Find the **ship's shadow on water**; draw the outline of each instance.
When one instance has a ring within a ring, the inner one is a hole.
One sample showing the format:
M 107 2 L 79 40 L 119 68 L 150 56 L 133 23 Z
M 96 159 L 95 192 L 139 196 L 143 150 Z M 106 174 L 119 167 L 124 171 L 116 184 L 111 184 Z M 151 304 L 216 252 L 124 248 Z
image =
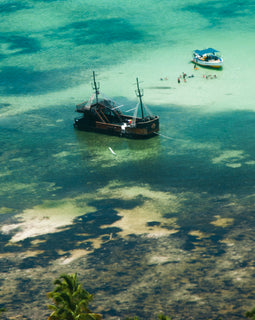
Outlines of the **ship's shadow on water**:
M 173 188 L 181 188 L 198 192 L 207 192 L 217 194 L 243 192 L 249 192 L 253 185 L 254 168 L 253 162 L 255 157 L 253 137 L 255 133 L 254 126 L 255 116 L 253 112 L 241 111 L 222 112 L 208 115 L 173 107 L 169 110 L 155 108 L 160 117 L 160 135 L 145 142 L 113 137 L 84 132 L 76 132 L 76 137 L 81 149 L 82 156 L 85 164 L 94 166 L 96 174 L 104 176 L 104 181 L 110 181 L 115 178 L 120 180 L 124 183 L 130 184 L 134 181 L 138 183 L 147 183 L 160 190 L 166 190 Z M 110 154 L 108 147 L 112 148 L 117 156 Z

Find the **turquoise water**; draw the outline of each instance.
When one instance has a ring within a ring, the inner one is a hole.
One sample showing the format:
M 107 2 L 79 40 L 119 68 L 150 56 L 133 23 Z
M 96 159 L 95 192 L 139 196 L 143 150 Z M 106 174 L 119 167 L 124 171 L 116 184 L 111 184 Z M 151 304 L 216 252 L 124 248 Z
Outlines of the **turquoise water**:
M 253 88 L 255 84 L 252 52 L 254 52 L 255 6 L 252 1 L 177 1 L 135 1 L 102 1 L 92 4 L 87 1 L 35 1 L 2 1 L 0 5 L 1 16 L 0 55 L 0 139 L 1 145 L 0 162 L 0 307 L 5 306 L 7 311 L 2 318 L 22 315 L 28 319 L 46 319 L 48 314 L 46 293 L 52 289 L 52 280 L 64 272 L 77 272 L 80 280 L 88 291 L 94 294 L 93 308 L 107 319 L 116 320 L 136 315 L 143 319 L 155 319 L 157 314 L 162 312 L 177 319 L 243 319 L 244 312 L 254 306 L 254 255 L 253 251 L 255 154 L 254 147 L 255 121 Z M 91 93 L 91 76 L 94 69 L 103 92 L 128 110 L 137 103 L 135 93 L 135 80 L 138 76 L 144 91 L 144 101 L 151 111 L 160 116 L 160 135 L 145 141 L 75 131 L 73 127 L 75 105 L 89 98 Z M 220 50 L 224 59 L 223 70 L 194 69 L 190 61 L 193 49 L 200 49 L 214 47 Z M 194 76 L 178 84 L 177 79 L 183 72 Z

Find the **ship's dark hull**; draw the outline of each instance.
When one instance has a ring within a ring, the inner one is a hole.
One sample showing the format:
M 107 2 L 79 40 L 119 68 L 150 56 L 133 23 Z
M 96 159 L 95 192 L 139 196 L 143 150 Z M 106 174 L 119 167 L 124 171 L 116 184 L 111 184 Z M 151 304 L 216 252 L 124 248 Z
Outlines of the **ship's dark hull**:
M 142 93 L 139 87 L 138 77 L 137 80 L 137 89 L 136 93 L 140 101 L 135 108 L 130 110 L 135 110 L 134 115 L 136 116 L 131 116 L 123 113 L 114 101 L 105 97 L 99 99 L 99 85 L 95 80 L 95 74 L 93 71 L 93 88 L 95 92 L 89 100 L 76 105 L 76 112 L 82 114 L 82 116 L 74 119 L 74 127 L 83 131 L 91 131 L 120 136 L 139 139 L 153 137 L 159 130 L 159 118 L 150 114 L 147 108 L 146 113 L 142 101 Z M 139 108 L 141 116 L 137 118 L 139 104 L 141 108 Z
M 159 118 L 156 116 L 145 119 L 143 121 L 138 119 L 138 120 L 135 126 L 127 125 L 126 122 L 120 123 L 109 123 L 98 121 L 92 117 L 87 114 L 80 118 L 76 118 L 74 122 L 74 127 L 82 131 L 89 131 L 96 132 L 113 135 L 121 136 L 129 138 L 140 139 L 149 138 L 156 135 L 159 130 Z

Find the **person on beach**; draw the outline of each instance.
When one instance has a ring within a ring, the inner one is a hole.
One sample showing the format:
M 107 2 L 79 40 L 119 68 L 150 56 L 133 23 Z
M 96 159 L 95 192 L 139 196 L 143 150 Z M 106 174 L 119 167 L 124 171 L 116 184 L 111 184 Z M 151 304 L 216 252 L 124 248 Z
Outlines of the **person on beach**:
M 180 82 L 180 78 L 179 77 L 177 81 L 178 81 L 179 84 Z

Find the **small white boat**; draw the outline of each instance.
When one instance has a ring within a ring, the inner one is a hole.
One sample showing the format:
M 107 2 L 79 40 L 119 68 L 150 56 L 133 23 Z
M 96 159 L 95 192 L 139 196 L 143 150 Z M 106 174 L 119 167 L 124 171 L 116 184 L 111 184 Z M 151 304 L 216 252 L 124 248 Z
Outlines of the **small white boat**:
M 206 48 L 208 49 L 200 50 L 194 50 L 193 53 L 193 59 L 190 61 L 198 65 L 206 67 L 217 68 L 221 68 L 223 64 L 223 59 L 224 58 L 220 57 L 219 51 L 212 48 Z

